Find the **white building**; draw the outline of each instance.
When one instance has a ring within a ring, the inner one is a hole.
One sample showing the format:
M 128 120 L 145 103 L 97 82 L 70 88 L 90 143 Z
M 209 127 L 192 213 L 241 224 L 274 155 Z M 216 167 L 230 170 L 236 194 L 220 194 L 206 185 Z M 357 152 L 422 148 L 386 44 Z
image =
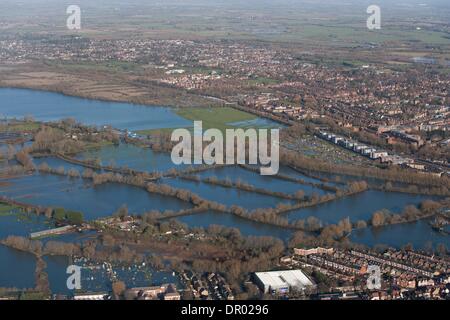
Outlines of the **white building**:
M 373 159 L 376 159 L 386 157 L 388 156 L 388 153 L 384 151 L 375 151 L 373 152 L 372 152 L 370 157 Z
M 260 272 L 255 273 L 255 281 L 256 283 L 264 293 L 287 293 L 291 290 L 294 289 L 298 291 L 302 291 L 309 287 L 314 287 L 314 285 L 310 279 L 300 270 L 286 270 L 282 271 Z
M 97 293 L 86 293 L 82 294 L 74 295 L 73 299 L 76 300 L 109 300 L 110 298 L 110 296 L 105 292 L 101 292 Z

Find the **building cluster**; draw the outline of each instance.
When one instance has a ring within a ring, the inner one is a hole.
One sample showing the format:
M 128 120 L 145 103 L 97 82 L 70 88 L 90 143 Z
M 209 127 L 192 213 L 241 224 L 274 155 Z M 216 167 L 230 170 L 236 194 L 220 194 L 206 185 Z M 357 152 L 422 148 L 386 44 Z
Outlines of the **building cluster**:
M 206 273 L 202 275 L 199 275 L 194 272 L 190 271 L 186 271 L 181 274 L 182 280 L 184 283 L 187 291 L 192 295 L 194 299 L 209 300 L 234 300 L 234 296 L 230 285 L 228 284 L 223 276 L 217 273 Z
M 181 296 L 174 284 L 163 284 L 159 286 L 141 287 L 132 288 L 126 290 L 125 294 L 124 294 L 127 300 L 180 300 Z
M 390 163 L 398 165 L 413 165 L 415 160 L 408 158 L 390 154 L 386 151 L 382 150 L 378 150 L 375 148 L 352 140 L 335 134 L 324 131 L 319 132 L 320 137 L 328 141 L 352 151 L 356 152 L 373 160 L 379 160 L 383 163 Z
M 246 94 L 238 100 L 242 105 L 279 117 L 283 117 L 292 120 L 297 120 L 312 119 L 320 117 L 320 113 L 314 109 L 305 107 L 305 102 L 299 96 L 292 98 L 296 101 L 291 101 L 292 97 L 285 96 L 283 97 L 279 97 L 270 91 L 257 94 Z
M 438 131 L 444 132 L 450 130 L 450 93 L 450 80 L 444 73 L 434 72 L 425 67 L 413 68 L 400 72 L 373 65 L 347 67 L 323 64 L 307 63 L 308 57 L 300 56 L 281 46 L 270 46 L 242 41 L 212 40 L 193 41 L 187 40 L 141 40 L 135 39 L 107 40 L 97 40 L 74 36 L 56 37 L 44 36 L 40 38 L 0 38 L 0 63 L 20 63 L 38 59 L 73 61 L 80 63 L 96 63 L 103 62 L 125 68 L 140 67 L 141 81 L 152 81 L 187 90 L 194 90 L 199 94 L 219 98 L 232 103 L 236 103 L 268 113 L 294 120 L 327 116 L 339 122 L 378 133 L 392 127 L 387 134 L 389 143 L 405 143 L 417 148 L 425 144 L 423 138 L 408 132 L 414 131 L 421 132 L 423 136 Z M 448 136 L 444 135 L 432 135 L 427 144 L 434 148 L 449 148 Z M 388 161 L 402 162 L 406 159 L 391 157 Z
M 426 172 L 435 175 L 440 176 L 444 174 L 448 174 L 448 163 L 447 165 L 442 161 L 435 161 L 431 159 L 423 159 L 419 156 L 410 156 L 400 155 L 390 151 L 382 150 L 346 137 L 326 131 L 322 130 L 318 132 L 319 137 L 329 142 L 359 154 L 373 160 L 377 160 L 383 163 L 397 165 L 414 169 L 421 172 Z M 379 134 L 380 137 L 386 140 L 387 144 L 393 145 L 399 143 L 409 144 L 417 148 L 425 144 L 425 142 L 420 136 L 409 133 L 400 129 L 389 128 L 391 129 L 382 129 Z
M 40 39 L 18 38 L 0 39 L 0 62 L 11 63 L 39 59 L 77 61 L 83 62 L 136 63 L 142 66 L 144 70 L 152 70 L 147 78 L 187 89 L 201 89 L 206 88 L 224 99 L 236 101 L 240 95 L 250 95 L 257 99 L 269 93 L 272 99 L 280 100 L 275 105 L 274 112 L 282 111 L 281 107 L 285 108 L 289 115 L 296 117 L 300 106 L 305 107 L 302 112 L 306 113 L 310 109 L 320 113 L 325 113 L 361 126 L 404 125 L 426 131 L 441 130 L 448 130 L 450 79 L 443 74 L 415 68 L 402 72 L 387 70 L 377 66 L 355 66 L 348 68 L 324 64 L 308 63 L 306 56 L 301 59 L 287 48 L 240 41 L 212 40 L 193 41 L 185 40 L 146 40 L 132 39 L 110 40 L 97 40 L 74 36 L 58 37 L 45 36 Z M 270 107 L 270 104 L 256 107 Z
M 189 90 L 196 90 L 207 89 L 213 82 L 218 83 L 224 79 L 229 78 L 229 75 L 219 75 L 216 71 L 212 71 L 206 74 L 202 73 L 188 74 L 183 74 L 186 72 L 180 72 L 181 70 L 172 69 L 165 72 L 167 75 L 171 75 L 178 74 L 178 76 L 165 77 L 159 80 L 160 83 L 167 84 Z
M 113 228 L 121 231 L 132 232 L 138 232 L 140 229 L 141 225 L 141 221 L 131 216 L 127 216 L 123 217 L 109 217 L 101 219 L 98 219 L 97 222 L 110 228 Z
M 399 142 L 403 143 L 408 144 L 415 147 L 416 148 L 423 146 L 425 143 L 421 136 L 412 134 L 407 132 L 406 130 L 401 130 L 393 128 L 393 129 L 387 131 L 383 131 L 382 132 L 381 127 L 379 127 L 377 132 L 381 132 L 386 135 L 388 144 L 395 144 Z
M 311 279 L 300 270 L 283 270 L 281 271 L 259 272 L 254 273 L 254 281 L 256 285 L 260 288 L 263 293 L 268 294 L 275 294 L 280 295 L 287 294 L 294 291 L 300 293 L 304 292 L 308 289 L 313 289 L 315 286 Z
M 140 287 L 131 288 L 124 291 L 124 298 L 128 300 L 180 300 L 180 293 L 178 292 L 175 284 L 163 284 L 158 286 Z M 72 300 L 110 300 L 112 297 L 110 293 L 106 292 L 88 292 L 84 293 L 77 293 L 73 296 Z M 67 299 L 67 297 L 59 295 L 56 295 L 52 298 L 57 299 Z
M 322 298 L 326 299 L 331 298 L 348 299 L 349 297 L 375 299 L 400 299 L 417 298 L 440 299 L 450 298 L 450 259 L 407 250 L 398 250 L 390 249 L 382 253 L 371 250 L 366 250 L 322 248 L 313 248 L 311 249 L 295 249 L 292 257 L 284 257 L 281 262 L 285 265 L 317 271 L 342 283 L 346 283 L 346 287 L 335 287 L 333 296 L 323 295 Z M 371 288 L 367 286 L 371 266 L 378 266 L 381 274 L 380 282 L 382 287 L 376 288 Z

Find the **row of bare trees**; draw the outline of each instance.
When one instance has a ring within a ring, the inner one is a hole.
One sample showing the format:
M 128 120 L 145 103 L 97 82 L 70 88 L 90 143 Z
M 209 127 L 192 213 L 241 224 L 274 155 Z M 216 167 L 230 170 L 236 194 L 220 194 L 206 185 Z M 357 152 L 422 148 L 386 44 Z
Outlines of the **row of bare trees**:
M 307 171 L 314 172 L 337 173 L 351 176 L 368 177 L 383 180 L 417 185 L 429 187 L 450 187 L 450 179 L 446 177 L 439 177 L 431 174 L 421 173 L 416 173 L 410 170 L 405 170 L 400 168 L 394 167 L 387 169 L 381 169 L 373 166 L 369 167 L 355 166 L 340 164 L 336 164 L 306 157 L 296 152 L 291 151 L 284 149 L 280 149 L 280 159 L 281 163 L 290 166 Z
M 436 201 L 430 200 L 424 200 L 418 207 L 410 205 L 405 207 L 403 211 L 399 214 L 393 213 L 386 209 L 377 211 L 373 213 L 370 223 L 372 226 L 377 227 L 393 224 L 403 223 L 407 222 L 411 222 L 431 216 L 435 214 L 442 208 L 442 204 Z
M 191 181 L 202 182 L 227 188 L 234 188 L 250 192 L 252 192 L 270 196 L 273 196 L 285 199 L 294 200 L 304 200 L 304 191 L 300 190 L 294 194 L 290 194 L 256 187 L 239 179 L 235 182 L 228 178 L 224 180 L 220 180 L 215 176 L 211 176 L 203 178 L 197 175 L 193 176 L 183 176 L 182 179 L 190 180 Z

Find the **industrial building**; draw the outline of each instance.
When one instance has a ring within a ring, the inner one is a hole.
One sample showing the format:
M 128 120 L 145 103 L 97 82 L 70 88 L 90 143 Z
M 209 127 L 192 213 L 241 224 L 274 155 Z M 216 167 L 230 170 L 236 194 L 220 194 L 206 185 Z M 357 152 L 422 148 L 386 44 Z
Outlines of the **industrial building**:
M 280 293 L 282 294 L 287 293 L 291 290 L 302 291 L 309 287 L 311 288 L 315 286 L 311 280 L 300 270 L 286 270 L 282 271 L 258 272 L 254 275 L 255 282 L 261 290 L 265 293 Z

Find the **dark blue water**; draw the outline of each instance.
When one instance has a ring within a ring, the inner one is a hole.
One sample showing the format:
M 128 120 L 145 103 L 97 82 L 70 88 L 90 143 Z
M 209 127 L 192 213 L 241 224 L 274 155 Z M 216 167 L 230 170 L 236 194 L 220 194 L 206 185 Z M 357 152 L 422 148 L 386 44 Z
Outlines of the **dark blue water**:
M 181 127 L 191 126 L 191 122 L 179 117 L 169 108 L 142 106 L 126 103 L 117 103 L 75 98 L 48 92 L 17 89 L 0 89 L 0 115 L 21 118 L 25 115 L 33 115 L 37 120 L 52 121 L 70 117 L 89 125 L 111 125 L 115 128 L 133 130 Z M 9 180 L 11 185 L 0 187 L 0 194 L 15 198 L 20 201 L 46 206 L 63 207 L 84 212 L 86 220 L 109 215 L 126 203 L 131 213 L 140 213 L 152 210 L 178 210 L 191 206 L 174 198 L 152 195 L 142 189 L 125 185 L 107 184 L 93 188 L 90 182 L 79 179 L 73 180 L 65 177 L 38 174 Z M 291 220 L 315 216 L 327 223 L 335 223 L 348 216 L 353 221 L 369 219 L 374 211 L 385 208 L 398 213 L 408 204 L 417 204 L 428 197 L 406 194 L 369 191 L 364 193 L 315 207 L 300 210 L 284 215 Z M 383 243 L 399 248 L 409 242 L 418 248 L 431 241 L 433 245 L 444 243 L 449 246 L 449 237 L 433 231 L 425 220 L 416 223 L 396 225 L 375 229 L 356 231 L 350 236 L 353 241 L 372 245 Z M 169 154 L 159 153 L 129 145 L 123 144 L 119 146 L 110 146 L 80 154 L 80 158 L 100 158 L 105 166 L 112 160 L 115 165 L 143 171 L 165 171 L 173 167 Z M 288 200 L 213 185 L 176 179 L 165 179 L 164 183 L 180 188 L 188 189 L 209 200 L 216 201 L 229 206 L 234 204 L 250 209 L 273 207 Z M 238 228 L 243 235 L 262 236 L 273 236 L 287 241 L 293 231 L 249 221 L 229 214 L 207 212 L 177 219 L 192 227 L 207 227 L 212 224 Z M 0 287 L 13 287 L 25 288 L 34 287 L 35 259 L 33 255 L 0 246 Z M 222 179 L 229 178 L 234 181 L 239 179 L 260 188 L 291 193 L 301 189 L 307 194 L 316 191 L 322 195 L 322 190 L 308 186 L 259 175 L 237 167 L 202 172 L 203 177 L 215 175 Z M 11 234 L 26 236 L 31 232 L 48 228 L 52 226 L 44 217 L 22 216 L 0 216 L 0 237 L 3 238 Z M 65 270 L 69 261 L 65 257 L 46 257 L 52 291 L 67 294 Z M 148 272 L 136 272 L 118 268 L 118 275 L 126 280 L 129 286 L 157 284 L 174 281 L 167 275 L 148 277 Z M 104 269 L 92 270 L 96 280 L 90 280 L 92 275 L 88 271 L 83 281 L 87 289 L 108 291 L 109 281 Z M 36 159 L 37 164 L 45 161 L 52 167 L 64 166 L 66 170 L 74 168 L 81 172 L 84 168 L 54 158 Z M 280 172 L 306 181 L 320 183 L 317 179 L 307 177 L 289 168 L 281 167 Z M 61 241 L 81 241 L 86 236 L 75 233 L 56 237 Z M 254 122 L 237 124 L 246 127 Z M 358 180 L 362 178 L 348 178 Z
M 321 180 L 310 177 L 303 174 L 302 173 L 287 166 L 280 166 L 279 171 L 280 174 L 291 176 L 292 178 L 301 179 L 305 181 L 305 182 L 314 183 L 319 183 L 317 184 L 323 183 Z M 335 185 L 335 184 L 331 182 L 327 182 L 326 184 L 331 185 Z
M 290 212 L 285 215 L 289 220 L 293 220 L 304 219 L 310 216 L 314 216 L 326 223 L 336 223 L 349 216 L 351 221 L 355 222 L 359 220 L 366 220 L 370 219 L 373 213 L 378 210 L 387 209 L 392 212 L 399 213 L 408 205 L 417 205 L 422 201 L 433 197 L 402 193 L 396 193 L 371 190 L 351 196 L 343 198 L 317 206 L 298 210 Z
M 17 151 L 21 150 L 22 148 L 27 147 L 32 145 L 32 142 L 30 141 L 28 141 L 21 144 L 11 144 L 12 147 Z M 0 152 L 4 154 L 7 152 L 8 152 L 9 146 L 9 145 L 4 143 L 0 143 Z
M 112 215 L 116 210 L 126 203 L 130 213 L 141 213 L 153 210 L 178 210 L 191 207 L 188 203 L 169 197 L 152 194 L 141 188 L 122 184 L 109 183 L 93 187 L 91 183 L 81 179 L 71 179 L 64 176 L 51 175 L 47 174 L 37 174 L 8 180 L 10 185 L 0 187 L 0 195 L 6 196 L 17 200 L 23 202 L 36 205 L 56 207 L 61 207 L 71 210 L 79 211 L 83 212 L 86 220 Z
M 174 165 L 171 159 L 170 153 L 163 153 L 155 152 L 148 148 L 141 148 L 131 144 L 121 144 L 117 146 L 106 146 L 100 149 L 94 149 L 80 154 L 76 157 L 83 160 L 90 159 L 100 159 L 103 165 L 110 165 L 112 164 L 117 167 L 127 167 L 139 171 L 146 171 L 150 172 L 155 171 L 163 172 L 175 167 L 179 169 L 187 167 L 184 165 L 180 165 L 178 166 Z
M 73 264 L 81 267 L 81 290 L 85 292 L 99 292 L 101 291 L 110 292 L 112 289 L 111 275 L 107 272 L 105 265 L 100 263 L 89 263 L 84 261 L 78 260 L 70 262 L 69 258 L 62 256 L 45 256 L 44 260 L 47 264 L 47 272 L 49 276 L 50 288 L 53 293 L 72 295 L 75 291 L 67 289 L 67 279 L 69 275 L 66 273 L 68 265 Z M 170 272 L 153 270 L 153 268 L 142 264 L 136 264 L 131 266 L 117 265 L 113 265 L 113 270 L 117 279 L 125 283 L 127 288 L 140 287 L 158 285 L 169 283 L 173 283 L 180 288 L 179 279 Z
M 29 237 L 30 233 L 50 229 L 56 227 L 55 222 L 42 215 L 38 215 L 34 213 L 27 213 L 18 211 L 8 214 L 2 213 L 0 216 L 0 239 L 4 239 L 10 235 L 26 237 Z M 83 231 L 82 233 L 78 232 L 74 232 L 55 236 L 50 236 L 39 240 L 44 243 L 48 241 L 55 240 L 65 242 L 80 242 L 97 235 L 96 231 Z
M 354 231 L 350 237 L 351 241 L 364 244 L 369 246 L 373 246 L 377 244 L 384 244 L 398 248 L 406 244 L 410 243 L 417 249 L 421 249 L 427 246 L 427 242 L 436 248 L 436 245 L 441 243 L 450 248 L 450 237 L 442 233 L 436 232 L 430 227 L 427 220 L 421 220 L 421 221 L 410 223 L 385 226 L 381 228 L 373 228 Z
M 36 261 L 34 255 L 0 245 L 0 287 L 16 288 L 23 289 L 35 287 L 35 280 L 34 276 Z M 54 227 L 53 223 L 44 217 L 20 212 L 13 212 L 9 214 L 3 213 L 0 217 L 0 240 L 10 235 L 28 237 L 29 233 Z M 169 272 L 155 271 L 150 267 L 139 265 L 129 267 L 119 266 L 113 267 L 119 279 L 125 281 L 128 287 L 157 285 L 165 283 L 178 283 L 178 279 Z M 46 271 L 49 277 L 51 291 L 55 293 L 68 294 L 74 293 L 67 289 L 66 283 L 68 275 L 66 273 L 67 267 L 70 263 L 69 257 L 59 256 L 45 256 L 44 260 L 47 264 Z M 88 291 L 111 291 L 111 286 L 110 278 L 101 264 L 92 266 L 76 260 L 73 264 L 82 266 L 82 289 Z M 58 241 L 79 242 L 95 235 L 94 231 L 81 233 L 75 232 L 47 238 L 40 240 L 44 243 L 48 241 Z
M 85 166 L 74 164 L 55 157 L 38 157 L 40 158 L 35 158 L 34 157 L 33 162 L 38 169 L 41 164 L 45 163 L 50 167 L 53 169 L 57 169 L 61 167 L 63 167 L 66 172 L 72 169 L 77 170 L 81 175 L 86 168 Z
M 180 217 L 176 219 L 190 227 L 201 227 L 206 229 L 211 225 L 219 225 L 231 228 L 237 228 L 243 236 L 267 236 L 279 238 L 285 241 L 289 240 L 293 232 L 292 230 L 255 222 L 230 214 L 212 211 L 205 212 L 193 215 Z
M 30 233 L 43 230 L 50 228 L 54 226 L 54 224 L 43 216 L 37 216 L 36 214 L 18 213 L 12 213 L 8 215 L 2 214 L 0 216 L 0 239 L 5 238 L 10 235 L 21 236 L 29 236 Z
M 35 286 L 35 279 L 34 275 L 36 264 L 36 260 L 33 254 L 23 252 L 0 245 L 0 287 L 15 288 L 21 289 L 32 288 Z M 3 239 L 10 235 L 27 236 L 32 232 L 45 229 L 47 225 L 44 218 L 33 215 L 13 213 L 9 214 L 3 212 L 0 216 L 0 239 Z
M 0 153 L 2 156 L 0 160 L 0 174 L 9 166 L 17 165 L 18 163 L 16 159 L 8 159 L 8 155 L 9 145 L 4 143 L 0 143 Z M 31 142 L 29 141 L 22 144 L 16 144 L 10 145 L 17 151 L 21 150 L 24 147 L 30 146 Z
M 119 129 L 127 129 L 131 131 L 150 129 L 187 127 L 192 126 L 191 122 L 177 115 L 171 108 L 154 106 L 145 106 L 128 103 L 124 103 L 110 102 L 72 97 L 50 92 L 24 89 L 1 88 L 0 91 L 0 115 L 8 117 L 22 118 L 26 115 L 32 115 L 36 120 L 43 121 L 55 121 L 67 118 L 73 118 L 86 125 L 93 125 L 97 126 L 110 125 Z
M 0 287 L 24 289 L 29 288 L 33 288 L 35 285 L 35 276 L 36 258 L 31 254 L 11 249 L 0 244 Z
M 228 188 L 209 184 L 200 182 L 196 182 L 179 179 L 164 179 L 163 183 L 179 189 L 183 189 L 190 190 L 201 197 L 208 200 L 218 202 L 227 206 L 237 205 L 250 210 L 262 208 L 276 207 L 277 204 L 291 202 L 288 200 L 276 197 L 263 195 L 251 192 L 243 191 L 232 188 Z
M 210 177 L 214 176 L 222 180 L 229 179 L 234 182 L 241 181 L 252 185 L 256 187 L 273 191 L 293 194 L 301 190 L 308 196 L 314 192 L 321 195 L 327 193 L 322 189 L 281 179 L 275 177 L 263 176 L 258 173 L 247 170 L 237 166 L 233 166 L 231 167 L 225 167 L 214 169 L 199 173 L 198 175 L 202 177 Z

